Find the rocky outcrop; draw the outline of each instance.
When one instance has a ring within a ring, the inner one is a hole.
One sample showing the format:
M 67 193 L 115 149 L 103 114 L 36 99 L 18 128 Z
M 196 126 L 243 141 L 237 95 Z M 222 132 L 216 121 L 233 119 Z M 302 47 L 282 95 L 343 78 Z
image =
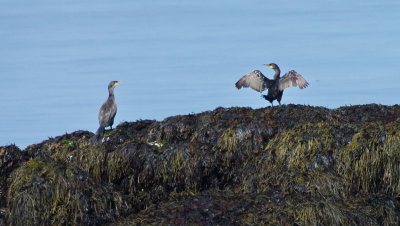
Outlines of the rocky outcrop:
M 15 146 L 0 147 L 0 171 L 2 175 L 0 183 L 0 223 L 15 225 L 146 225 L 150 224 L 197 225 L 400 225 L 400 106 L 367 105 L 343 107 L 336 109 L 295 105 L 253 109 L 247 108 L 220 108 L 198 114 L 170 117 L 160 122 L 149 120 L 122 123 L 113 130 L 106 133 L 101 143 L 92 145 L 90 141 L 94 134 L 86 131 L 79 131 L 50 139 L 22 150 Z

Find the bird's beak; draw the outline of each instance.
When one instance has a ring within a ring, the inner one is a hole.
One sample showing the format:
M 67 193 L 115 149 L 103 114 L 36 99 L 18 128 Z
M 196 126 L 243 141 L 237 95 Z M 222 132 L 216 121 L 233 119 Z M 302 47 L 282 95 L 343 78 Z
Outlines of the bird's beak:
M 262 65 L 270 68 L 272 68 L 272 65 L 268 64 L 264 64 Z
M 115 83 L 115 85 L 118 85 L 123 82 L 121 81 L 117 81 L 119 82 Z

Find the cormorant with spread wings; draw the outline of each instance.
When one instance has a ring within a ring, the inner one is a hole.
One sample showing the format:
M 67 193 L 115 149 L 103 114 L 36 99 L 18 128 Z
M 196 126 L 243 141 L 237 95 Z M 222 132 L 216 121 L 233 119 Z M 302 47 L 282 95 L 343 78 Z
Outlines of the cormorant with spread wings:
M 296 86 L 301 89 L 306 88 L 309 84 L 303 77 L 302 75 L 293 70 L 289 71 L 282 77 L 280 77 L 280 70 L 278 66 L 275 63 L 265 64 L 264 65 L 274 70 L 275 72 L 273 79 L 269 79 L 262 74 L 258 69 L 245 75 L 235 84 L 238 90 L 244 87 L 249 87 L 261 93 L 268 88 L 268 94 L 262 96 L 267 100 L 273 105 L 273 101 L 277 100 L 280 106 L 284 89 L 288 88 L 292 86 Z

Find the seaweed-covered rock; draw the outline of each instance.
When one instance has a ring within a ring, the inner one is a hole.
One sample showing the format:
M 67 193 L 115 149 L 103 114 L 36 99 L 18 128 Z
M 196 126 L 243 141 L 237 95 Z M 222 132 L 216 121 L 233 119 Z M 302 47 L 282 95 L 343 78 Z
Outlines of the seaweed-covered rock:
M 97 225 L 109 221 L 124 212 L 127 205 L 119 193 L 113 191 L 112 187 L 104 185 L 100 183 L 95 183 L 88 177 L 86 173 L 75 167 L 69 167 L 51 160 L 31 159 L 15 171 L 11 181 L 8 193 L 8 205 L 10 209 L 10 215 L 9 220 L 12 225 L 63 225 L 67 224 L 82 225 Z
M 6 195 L 5 195 L 8 189 L 8 185 L 7 180 L 9 176 L 10 173 L 20 165 L 24 158 L 24 155 L 18 147 L 14 145 L 8 145 L 10 146 L 0 147 L 0 176 L 1 174 L 0 183 L 0 208 L 4 208 L 6 205 L 5 199 Z
M 18 147 L 14 145 L 8 145 L 10 146 L 0 147 L 0 176 L 1 174 L 0 181 L 0 225 L 5 224 L 7 213 L 8 215 L 8 210 L 6 202 L 6 194 L 9 187 L 8 178 L 9 180 L 10 173 L 18 167 L 19 167 L 22 162 L 26 159 L 26 155 L 24 155 Z
M 169 117 L 162 121 L 147 120 L 120 123 L 114 130 L 106 132 L 101 142 L 93 145 L 90 141 L 95 134 L 83 131 L 67 134 L 30 146 L 23 151 L 14 146 L 0 147 L 0 154 L 9 153 L 0 164 L 0 171 L 9 178 L 1 180 L 0 218 L 4 223 L 14 225 L 45 225 L 54 224 L 77 225 L 136 225 L 140 224 L 211 225 L 399 225 L 400 218 L 400 107 L 371 104 L 330 109 L 319 107 L 292 105 L 256 109 L 244 108 L 221 108 L 197 114 Z

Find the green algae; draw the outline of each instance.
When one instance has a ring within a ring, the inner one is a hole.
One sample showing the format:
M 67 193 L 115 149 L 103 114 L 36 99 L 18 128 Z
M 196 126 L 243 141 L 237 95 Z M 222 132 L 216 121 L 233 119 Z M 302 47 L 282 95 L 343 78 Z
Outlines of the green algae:
M 65 146 L 69 147 L 73 147 L 74 143 L 73 141 L 68 139 L 65 139 L 61 141 Z

